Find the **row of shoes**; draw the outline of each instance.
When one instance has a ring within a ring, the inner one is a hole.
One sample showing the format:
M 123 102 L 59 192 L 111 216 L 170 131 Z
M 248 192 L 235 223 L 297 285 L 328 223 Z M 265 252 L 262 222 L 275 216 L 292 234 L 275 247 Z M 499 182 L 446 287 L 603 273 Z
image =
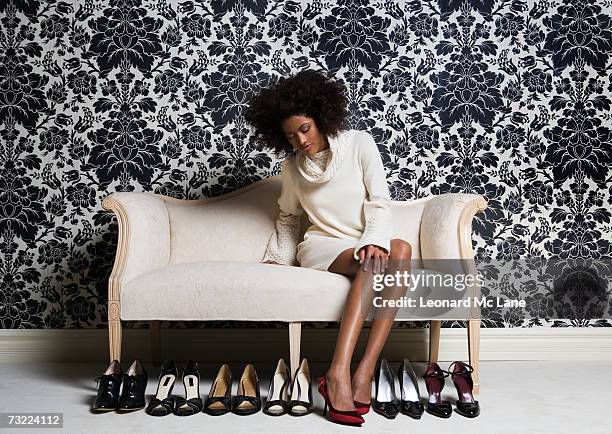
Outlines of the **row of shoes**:
M 429 396 L 426 407 L 421 403 L 419 389 L 415 373 L 409 360 L 404 359 L 398 370 L 398 376 L 400 392 L 400 399 L 398 399 L 395 390 L 395 382 L 393 374 L 386 360 L 382 359 L 379 364 L 375 381 L 376 398 L 373 403 L 373 407 L 376 412 L 392 420 L 400 412 L 415 419 L 420 419 L 424 411 L 441 418 L 449 418 L 452 414 L 452 406 L 450 401 L 442 400 L 441 395 L 445 382 L 445 378 L 450 375 L 457 392 L 458 398 L 455 404 L 456 412 L 464 417 L 473 418 L 480 414 L 479 402 L 473 398 L 473 381 L 471 376 L 473 369 L 470 365 L 459 361 L 452 362 L 446 370 L 442 370 L 436 362 L 429 363 L 423 376 Z
M 171 394 L 179 374 L 176 363 L 171 359 L 162 363 L 156 394 L 146 406 L 146 413 L 153 416 L 165 416 L 173 413 L 179 416 L 188 416 L 204 411 L 209 414 L 217 416 L 230 412 L 240 415 L 249 415 L 257 412 L 262 408 L 259 380 L 255 368 L 251 363 L 245 366 L 237 387 L 236 395 L 231 396 L 232 374 L 228 364 L 223 364 L 219 370 L 205 402 L 201 399 L 199 390 L 200 376 L 197 362 L 189 359 L 182 370 L 182 380 L 185 392 L 185 397 L 178 397 Z M 149 375 L 139 361 L 135 360 L 125 375 L 118 360 L 113 360 L 103 374 L 95 379 L 98 384 L 98 392 L 92 408 L 94 412 L 113 411 L 131 411 L 145 408 L 145 392 Z M 312 408 L 311 376 L 307 360 L 303 359 L 294 376 L 290 392 L 289 387 L 290 374 L 286 364 L 282 358 L 277 364 L 270 386 L 268 397 L 263 411 L 267 414 L 277 416 L 287 413 L 297 416 L 308 414 Z
M 329 402 L 324 376 L 319 379 L 319 390 L 325 401 L 324 415 L 329 407 L 331 421 L 358 426 L 364 422 L 363 415 L 369 412 L 370 406 L 378 413 L 390 419 L 395 418 L 400 412 L 415 419 L 420 419 L 424 411 L 438 417 L 447 418 L 452 415 L 452 404 L 440 397 L 447 377 L 451 376 L 458 398 L 455 404 L 456 412 L 465 417 L 473 418 L 480 414 L 480 406 L 473 396 L 472 366 L 460 361 L 452 362 L 445 371 L 435 362 L 429 363 L 423 376 L 429 396 L 426 408 L 422 404 L 416 375 L 409 359 L 404 359 L 397 372 L 401 399 L 397 398 L 394 376 L 386 359 L 380 359 L 375 379 L 375 398 L 372 404 L 355 402 L 356 411 L 336 411 Z M 171 413 L 181 416 L 197 414 L 203 410 L 210 415 L 220 415 L 230 412 L 240 415 L 254 414 L 262 408 L 259 380 L 254 366 L 248 363 L 242 372 L 235 396 L 231 397 L 232 375 L 228 364 L 221 365 L 205 403 L 201 399 L 199 390 L 200 376 L 197 361 L 187 360 L 182 373 L 185 397 L 178 397 L 171 395 L 176 379 L 180 377 L 174 360 L 167 360 L 162 365 L 156 393 L 147 406 L 145 411 L 152 416 L 165 416 Z M 145 394 L 148 378 L 147 372 L 139 361 L 135 359 L 125 375 L 118 360 L 113 360 L 103 374 L 96 378 L 98 392 L 93 407 L 96 412 L 116 410 L 121 411 L 131 411 L 145 408 Z M 310 371 L 307 360 L 303 359 L 292 380 L 286 362 L 281 358 L 278 362 L 270 383 L 267 400 L 263 408 L 264 413 L 275 417 L 288 413 L 294 416 L 301 416 L 311 412 L 313 403 Z
M 258 376 L 254 366 L 250 363 L 245 366 L 237 387 L 236 395 L 231 396 L 232 378 L 231 370 L 228 364 L 222 364 L 213 382 L 207 398 L 203 403 L 200 393 L 200 375 L 197 362 L 188 360 L 182 374 L 182 380 L 185 391 L 185 398 L 172 396 L 172 391 L 176 380 L 179 376 L 177 366 L 173 360 L 167 360 L 162 365 L 156 393 L 149 403 L 145 411 L 152 416 L 165 416 L 171 413 L 181 416 L 193 415 L 204 411 L 211 415 L 218 416 L 230 412 L 240 415 L 249 415 L 258 412 L 261 408 L 260 386 Z
M 329 399 L 325 377 L 319 378 L 319 392 L 325 400 L 324 414 L 329 410 L 329 419 L 334 422 L 346 425 L 361 426 L 365 421 L 363 416 L 368 413 L 371 407 L 378 413 L 390 419 L 394 419 L 400 412 L 414 419 L 420 419 L 424 411 L 441 418 L 449 418 L 452 414 L 452 407 L 450 401 L 442 400 L 441 393 L 447 376 L 451 376 L 457 392 L 456 410 L 460 415 L 471 418 L 477 417 L 480 413 L 480 406 L 473 396 L 473 381 L 471 375 L 473 368 L 468 364 L 458 361 L 451 363 L 447 370 L 442 370 L 438 364 L 434 362 L 429 363 L 423 377 L 429 396 L 426 408 L 422 404 L 416 375 L 412 365 L 408 359 L 404 359 L 398 369 L 397 374 L 399 382 L 400 398 L 398 400 L 395 388 L 395 378 L 386 359 L 381 359 L 378 363 L 375 378 L 375 398 L 372 403 L 354 402 L 355 410 L 343 411 L 335 409 L 331 404 Z

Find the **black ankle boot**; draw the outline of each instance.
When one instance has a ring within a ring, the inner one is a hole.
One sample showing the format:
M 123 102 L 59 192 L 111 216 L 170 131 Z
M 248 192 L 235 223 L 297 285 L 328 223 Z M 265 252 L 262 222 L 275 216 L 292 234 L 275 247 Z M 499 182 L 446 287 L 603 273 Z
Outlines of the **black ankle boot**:
M 118 409 L 124 411 L 129 411 L 141 409 L 145 407 L 145 392 L 148 379 L 148 375 L 146 371 L 139 361 L 135 360 L 123 377 L 122 389 L 119 401 Z
M 113 360 L 104 373 L 96 378 L 95 380 L 98 384 L 98 389 L 97 396 L 93 405 L 92 410 L 98 412 L 111 411 L 116 410 L 118 406 L 120 387 L 123 376 L 123 372 L 120 364 L 117 360 Z

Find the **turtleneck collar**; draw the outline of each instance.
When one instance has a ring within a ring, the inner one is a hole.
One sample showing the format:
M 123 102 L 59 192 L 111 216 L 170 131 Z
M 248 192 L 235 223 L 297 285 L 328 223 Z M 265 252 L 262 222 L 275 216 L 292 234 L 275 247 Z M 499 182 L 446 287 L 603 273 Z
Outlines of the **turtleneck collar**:
M 308 155 L 300 150 L 297 152 L 296 159 L 297 167 L 302 176 L 310 182 L 319 183 L 325 182 L 332 178 L 338 168 L 343 160 L 347 147 L 346 138 L 342 131 L 335 136 L 326 136 L 328 142 L 331 155 L 329 158 L 327 166 L 323 169 L 318 166 Z
M 329 148 L 318 152 L 312 155 L 307 155 L 308 158 L 317 164 L 318 167 L 323 171 L 325 168 L 328 162 L 331 151 Z

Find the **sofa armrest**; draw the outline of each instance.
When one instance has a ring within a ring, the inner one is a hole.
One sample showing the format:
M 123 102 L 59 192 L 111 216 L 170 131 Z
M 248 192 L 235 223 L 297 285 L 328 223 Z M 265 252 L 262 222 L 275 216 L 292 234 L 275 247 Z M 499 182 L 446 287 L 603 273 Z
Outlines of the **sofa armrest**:
M 109 195 L 103 199 L 102 204 L 103 208 L 112 212 L 116 215 L 119 227 L 119 234 L 114 266 L 109 281 L 109 300 L 119 300 L 119 290 L 121 285 L 135 278 L 148 272 L 168 265 L 170 254 L 170 230 L 168 214 L 165 202 L 159 197 L 151 193 L 133 192 L 118 192 Z
M 476 213 L 484 210 L 488 206 L 485 198 L 479 195 L 462 193 L 448 193 L 433 197 L 425 205 L 421 222 L 420 234 L 421 242 L 421 251 L 423 259 L 473 259 L 472 240 L 472 220 Z
M 477 272 L 475 265 L 472 244 L 472 224 L 473 216 L 487 208 L 487 201 L 483 196 L 475 194 L 457 193 L 448 193 L 433 197 L 425 205 L 421 222 L 420 238 L 422 261 L 424 268 L 430 269 L 449 274 L 464 274 L 476 276 Z M 480 288 L 474 285 L 470 290 L 472 296 L 477 296 Z

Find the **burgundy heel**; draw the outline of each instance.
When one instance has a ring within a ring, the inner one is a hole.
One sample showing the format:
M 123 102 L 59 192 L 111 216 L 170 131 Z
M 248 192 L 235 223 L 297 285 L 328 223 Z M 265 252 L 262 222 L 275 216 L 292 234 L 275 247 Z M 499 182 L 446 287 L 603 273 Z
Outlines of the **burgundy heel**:
M 452 407 L 449 401 L 443 401 L 441 398 L 441 392 L 444 386 L 444 380 L 449 374 L 448 372 L 441 369 L 436 362 L 429 363 L 426 371 L 423 376 L 429 396 L 426 411 L 435 416 L 443 418 L 449 418 L 452 414 Z
M 473 382 L 471 374 L 474 370 L 472 366 L 459 361 L 456 361 L 450 364 L 447 371 L 450 374 L 458 395 L 458 399 L 456 402 L 456 412 L 465 417 L 472 418 L 477 417 L 480 413 L 479 402 L 474 399 L 473 394 Z M 449 371 L 453 366 L 453 372 Z

